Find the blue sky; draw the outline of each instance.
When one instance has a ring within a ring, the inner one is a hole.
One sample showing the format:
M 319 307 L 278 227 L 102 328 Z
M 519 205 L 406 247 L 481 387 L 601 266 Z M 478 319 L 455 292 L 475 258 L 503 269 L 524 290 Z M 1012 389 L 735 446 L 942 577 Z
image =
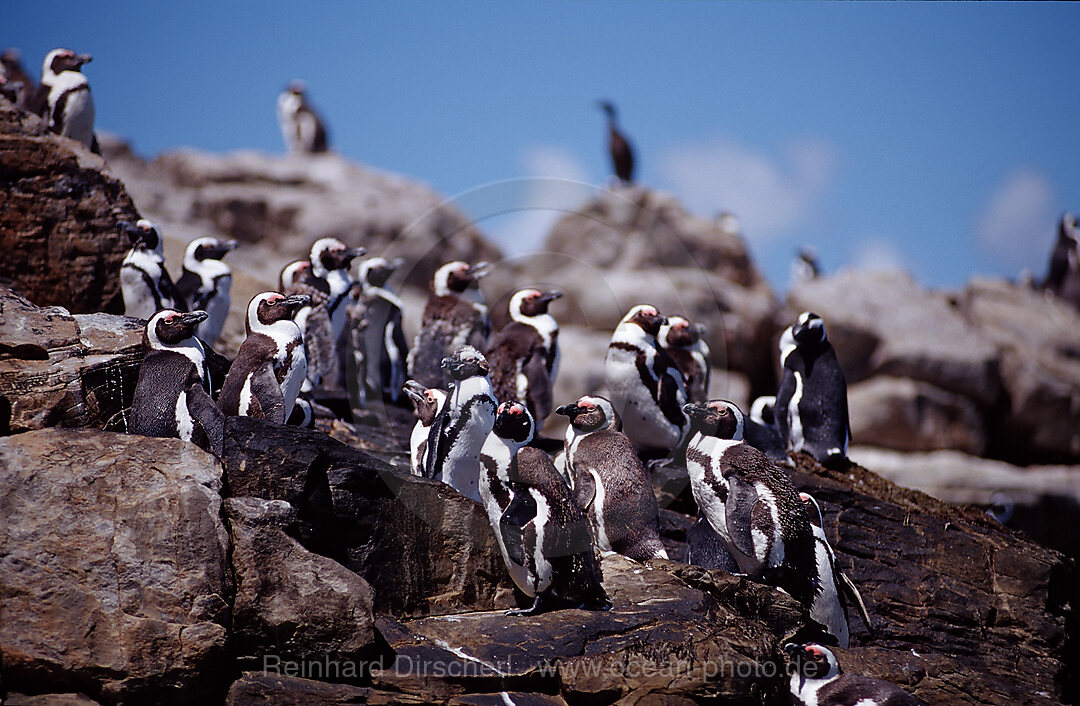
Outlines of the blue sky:
M 0 45 L 19 47 L 33 76 L 48 50 L 63 45 L 96 57 L 85 69 L 93 87 L 99 128 L 126 136 L 144 157 L 182 145 L 210 151 L 284 151 L 273 112 L 276 95 L 290 78 L 304 78 L 314 105 L 328 119 L 333 147 L 352 159 L 425 181 L 449 197 L 503 179 L 542 176 L 601 185 L 608 174 L 603 117 L 594 104 L 599 97 L 614 100 L 637 151 L 640 182 L 675 193 L 692 211 L 708 217 L 725 208 L 738 214 L 755 259 L 781 292 L 795 248 L 813 244 L 827 271 L 848 264 L 904 266 L 925 284 L 957 288 L 975 273 L 1015 276 L 1025 266 L 1042 275 L 1061 212 L 1080 209 L 1080 5 L 1049 3 L 498 2 L 291 3 L 129 2 L 81 3 L 21 0 L 5 9 Z M 556 214 L 542 210 L 481 220 L 480 226 L 513 254 L 530 250 Z M 524 190 L 520 207 L 545 195 Z

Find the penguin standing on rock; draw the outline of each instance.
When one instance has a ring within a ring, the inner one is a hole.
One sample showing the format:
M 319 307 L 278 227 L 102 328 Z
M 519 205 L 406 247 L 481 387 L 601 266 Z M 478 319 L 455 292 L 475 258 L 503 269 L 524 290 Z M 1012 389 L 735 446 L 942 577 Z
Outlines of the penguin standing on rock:
M 744 418 L 737 406 L 724 400 L 713 400 L 706 404 L 696 403 L 685 405 L 692 435 L 686 451 L 687 467 L 700 516 L 705 518 L 724 543 L 743 574 L 785 590 L 809 610 L 819 586 L 816 566 L 813 535 L 805 511 L 789 478 L 763 453 L 743 441 Z
M 1071 213 L 1065 213 L 1060 221 L 1057 240 L 1051 258 L 1047 275 L 1041 286 L 1043 290 L 1054 294 L 1080 308 L 1080 229 L 1076 216 Z
M 510 492 L 509 503 L 494 526 L 507 567 L 515 583 L 522 592 L 536 600 L 530 608 L 508 613 L 522 615 L 532 615 L 556 608 L 582 608 L 606 610 L 612 605 L 602 586 L 602 577 L 587 517 L 571 498 L 571 493 L 548 456 L 542 450 L 522 445 L 521 440 L 532 436 L 533 421 L 521 403 L 503 403 L 492 434 L 506 440 L 504 453 L 500 449 L 492 469 L 505 472 Z M 501 503 L 501 498 L 491 497 L 493 507 Z
M 445 387 L 447 380 L 441 367 L 442 359 L 455 354 L 461 347 L 468 345 L 478 350 L 486 350 L 491 328 L 488 310 L 477 282 L 490 271 L 491 265 L 483 262 L 472 265 L 459 261 L 443 264 L 434 274 L 430 294 L 424 309 L 420 327 L 408 356 L 409 377 L 429 387 Z
M 136 223 L 120 222 L 119 227 L 131 239 L 133 246 L 123 260 L 120 273 L 121 287 L 126 316 L 147 320 L 162 309 L 187 309 L 186 304 L 179 296 L 165 266 L 161 236 L 154 224 L 147 219 L 141 219 Z
M 361 263 L 358 277 L 367 325 L 363 334 L 363 344 L 366 361 L 366 385 L 368 395 L 395 403 L 400 399 L 403 385 L 407 377 L 406 363 L 408 350 L 404 335 L 401 299 L 387 284 L 389 277 L 405 263 L 402 257 L 390 261 L 376 256 Z
M 598 548 L 603 552 L 614 552 L 640 562 L 656 558 L 669 558 L 659 536 L 659 510 L 648 473 L 635 452 L 629 440 L 620 430 L 620 420 L 611 402 L 600 396 L 584 396 L 574 403 L 554 410 L 557 414 L 569 417 L 570 422 L 564 442 L 565 462 L 572 485 L 574 501 L 587 515 L 592 525 Z
M 523 403 L 540 426 L 551 412 L 554 380 L 558 366 L 558 323 L 548 311 L 549 304 L 562 296 L 562 292 L 525 289 L 515 293 L 508 304 L 512 321 L 495 335 L 486 354 L 492 365 L 492 382 L 497 398 L 503 401 L 516 400 Z
M 775 396 L 760 396 L 754 400 L 751 406 L 749 419 L 745 419 L 744 438 L 747 443 L 764 452 L 774 461 L 788 463 L 786 447 L 775 427 L 774 418 Z
M 666 457 L 684 438 L 687 422 L 683 409 L 687 396 L 682 375 L 672 358 L 657 345 L 656 336 L 667 321 L 653 306 L 639 305 L 631 309 L 617 326 L 610 341 L 605 360 L 605 378 L 611 401 L 621 418 L 626 435 L 643 456 Z
M 145 328 L 144 341 L 149 350 L 140 367 L 131 412 L 130 432 L 146 436 L 180 438 L 220 455 L 223 447 L 224 416 L 210 395 L 210 382 L 203 346 L 194 335 L 196 326 L 208 316 L 203 310 L 186 313 L 165 309 L 151 316 Z
M 308 358 L 308 379 L 313 387 L 336 389 L 341 386 L 344 370 L 344 342 L 343 335 L 347 319 L 347 308 L 353 282 L 349 272 L 352 260 L 365 254 L 364 248 L 349 248 L 337 238 L 327 237 L 316 240 L 312 246 L 309 259 L 311 266 L 307 273 L 306 284 L 316 288 L 323 296 L 318 300 L 313 300 L 311 310 L 304 322 L 303 336 Z
M 277 102 L 278 119 L 284 140 L 290 153 L 295 154 L 313 154 L 326 152 L 328 148 L 327 132 L 324 123 L 307 102 L 306 95 L 306 86 L 303 81 L 293 80 L 279 96 Z
M 828 648 L 816 643 L 797 644 L 789 643 L 783 649 L 789 656 L 792 666 L 789 687 L 795 703 L 805 706 L 920 706 L 922 702 L 893 684 L 879 679 L 843 673 L 834 654 Z
M 230 307 L 231 269 L 222 259 L 226 254 L 237 247 L 237 241 L 225 241 L 212 237 L 203 237 L 191 241 L 186 248 L 182 274 L 176 285 L 176 292 L 193 309 L 205 310 L 209 317 L 197 328 L 197 336 L 208 344 L 213 345 L 218 340 Z
M 707 402 L 711 373 L 711 352 L 708 345 L 703 339 L 705 328 L 703 324 L 693 323 L 682 317 L 673 316 L 668 318 L 668 323 L 661 326 L 657 338 L 659 346 L 671 356 L 683 377 L 686 388 L 688 402 Z
M 307 363 L 300 329 L 292 318 L 297 308 L 309 303 L 307 295 L 285 296 L 276 292 L 265 292 L 255 296 L 248 305 L 246 322 L 247 336 L 230 368 L 223 385 L 219 400 L 220 408 L 229 416 L 248 416 L 267 419 L 283 424 L 290 418 L 306 372 Z
M 442 362 L 451 380 L 449 395 L 431 428 L 429 434 L 425 472 L 426 477 L 441 481 L 453 487 L 464 496 L 479 501 L 480 452 L 493 426 L 498 403 L 494 395 L 488 375 L 490 370 L 488 363 L 482 354 L 472 346 L 466 346 Z
M 79 141 L 96 153 L 100 154 L 94 131 L 95 110 L 87 78 L 81 71 L 81 67 L 93 59 L 89 54 L 77 54 L 69 49 L 59 48 L 49 52 L 43 63 L 41 81 L 30 109 L 45 119 L 51 132 Z
M 828 340 L 823 320 L 813 312 L 802 312 L 796 323 L 786 329 L 780 339 L 782 378 L 776 397 L 774 412 L 777 431 L 788 449 L 795 452 L 806 451 L 825 466 L 835 466 L 845 461 L 850 437 L 846 381 L 834 351 Z
M 414 405 L 415 414 L 418 420 L 414 426 L 410 436 L 410 458 L 411 470 L 414 475 L 422 475 L 425 464 L 428 437 L 432 426 L 447 397 L 446 391 L 435 388 L 426 388 L 421 384 L 413 380 L 408 380 L 404 385 L 404 390 Z

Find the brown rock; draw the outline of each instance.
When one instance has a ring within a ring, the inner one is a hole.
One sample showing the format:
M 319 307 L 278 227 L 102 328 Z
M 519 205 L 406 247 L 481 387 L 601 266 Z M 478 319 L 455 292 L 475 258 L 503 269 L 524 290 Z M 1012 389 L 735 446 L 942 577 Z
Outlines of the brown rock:
M 54 691 L 78 691 L 104 702 L 182 703 L 220 696 L 225 687 L 228 599 L 232 590 L 227 565 L 228 537 L 219 517 L 221 469 L 216 460 L 193 445 L 179 440 L 151 439 L 100 431 L 49 429 L 0 439 L 0 506 L 4 555 L 0 561 L 0 645 L 6 687 L 19 691 L 37 691 L 46 683 Z
M 119 220 L 135 221 L 139 216 L 122 183 L 108 169 L 103 159 L 72 140 L 48 133 L 40 119 L 16 110 L 8 102 L 0 100 L 0 170 L 6 187 L 0 191 L 0 248 L 5 254 L 0 260 L 0 280 L 39 305 L 60 305 L 75 313 L 123 312 L 118 275 L 123 258 L 131 244 L 117 229 Z
M 273 672 L 245 672 L 230 688 L 225 702 L 226 706 L 332 706 L 336 704 L 367 704 L 371 706 L 402 704 L 422 704 L 427 702 L 398 693 L 389 693 L 369 688 L 342 684 L 334 684 Z

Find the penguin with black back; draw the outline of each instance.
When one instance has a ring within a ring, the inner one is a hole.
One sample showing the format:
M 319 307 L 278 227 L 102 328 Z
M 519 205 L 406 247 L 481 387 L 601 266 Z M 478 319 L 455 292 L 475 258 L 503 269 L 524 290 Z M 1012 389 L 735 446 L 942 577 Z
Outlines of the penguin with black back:
M 366 259 L 361 263 L 358 274 L 366 326 L 363 332 L 363 345 L 366 362 L 365 382 L 368 396 L 395 403 L 401 399 L 403 386 L 407 377 L 408 348 L 404 334 L 402 303 L 396 292 L 388 286 L 388 280 L 392 274 L 405 264 L 403 257 L 390 260 L 380 257 Z
M 208 318 L 198 326 L 197 336 L 207 344 L 214 345 L 218 340 L 231 305 L 231 269 L 223 260 L 224 256 L 239 245 L 235 240 L 222 240 L 215 237 L 202 237 L 191 241 L 186 248 L 181 276 L 177 282 L 175 288 L 180 298 L 192 308 L 206 311 Z
M 683 376 L 688 402 L 708 401 L 711 375 L 711 351 L 703 337 L 706 331 L 704 325 L 698 322 L 691 322 L 684 317 L 670 316 L 665 324 L 660 327 L 657 337 L 658 344 L 672 359 Z
M 790 643 L 783 647 L 792 665 L 789 687 L 794 703 L 804 706 L 920 706 L 922 702 L 892 683 L 870 677 L 846 674 L 841 670 L 836 657 L 831 650 L 817 643 L 796 644 Z
M 561 292 L 530 288 L 517 291 L 510 299 L 509 308 L 512 321 L 493 336 L 487 354 L 492 366 L 491 378 L 496 397 L 501 401 L 515 400 L 524 403 L 535 420 L 541 425 L 550 413 L 552 408 L 554 378 L 557 373 L 559 356 L 558 347 L 559 324 L 548 311 L 549 304 L 561 297 Z
M 187 310 L 187 304 L 179 295 L 165 266 L 162 239 L 157 227 L 149 220 L 141 219 L 134 224 L 124 221 L 119 222 L 119 227 L 131 240 L 132 246 L 122 262 L 120 272 L 121 288 L 126 316 L 148 320 L 158 311 L 165 309 Z

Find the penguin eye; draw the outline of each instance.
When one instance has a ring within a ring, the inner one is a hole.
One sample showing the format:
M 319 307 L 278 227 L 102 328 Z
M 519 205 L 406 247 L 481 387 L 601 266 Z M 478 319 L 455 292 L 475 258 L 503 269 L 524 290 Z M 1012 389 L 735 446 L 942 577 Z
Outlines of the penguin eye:
M 176 322 L 178 318 L 178 317 L 174 315 L 169 316 L 165 318 L 165 323 L 170 325 Z

